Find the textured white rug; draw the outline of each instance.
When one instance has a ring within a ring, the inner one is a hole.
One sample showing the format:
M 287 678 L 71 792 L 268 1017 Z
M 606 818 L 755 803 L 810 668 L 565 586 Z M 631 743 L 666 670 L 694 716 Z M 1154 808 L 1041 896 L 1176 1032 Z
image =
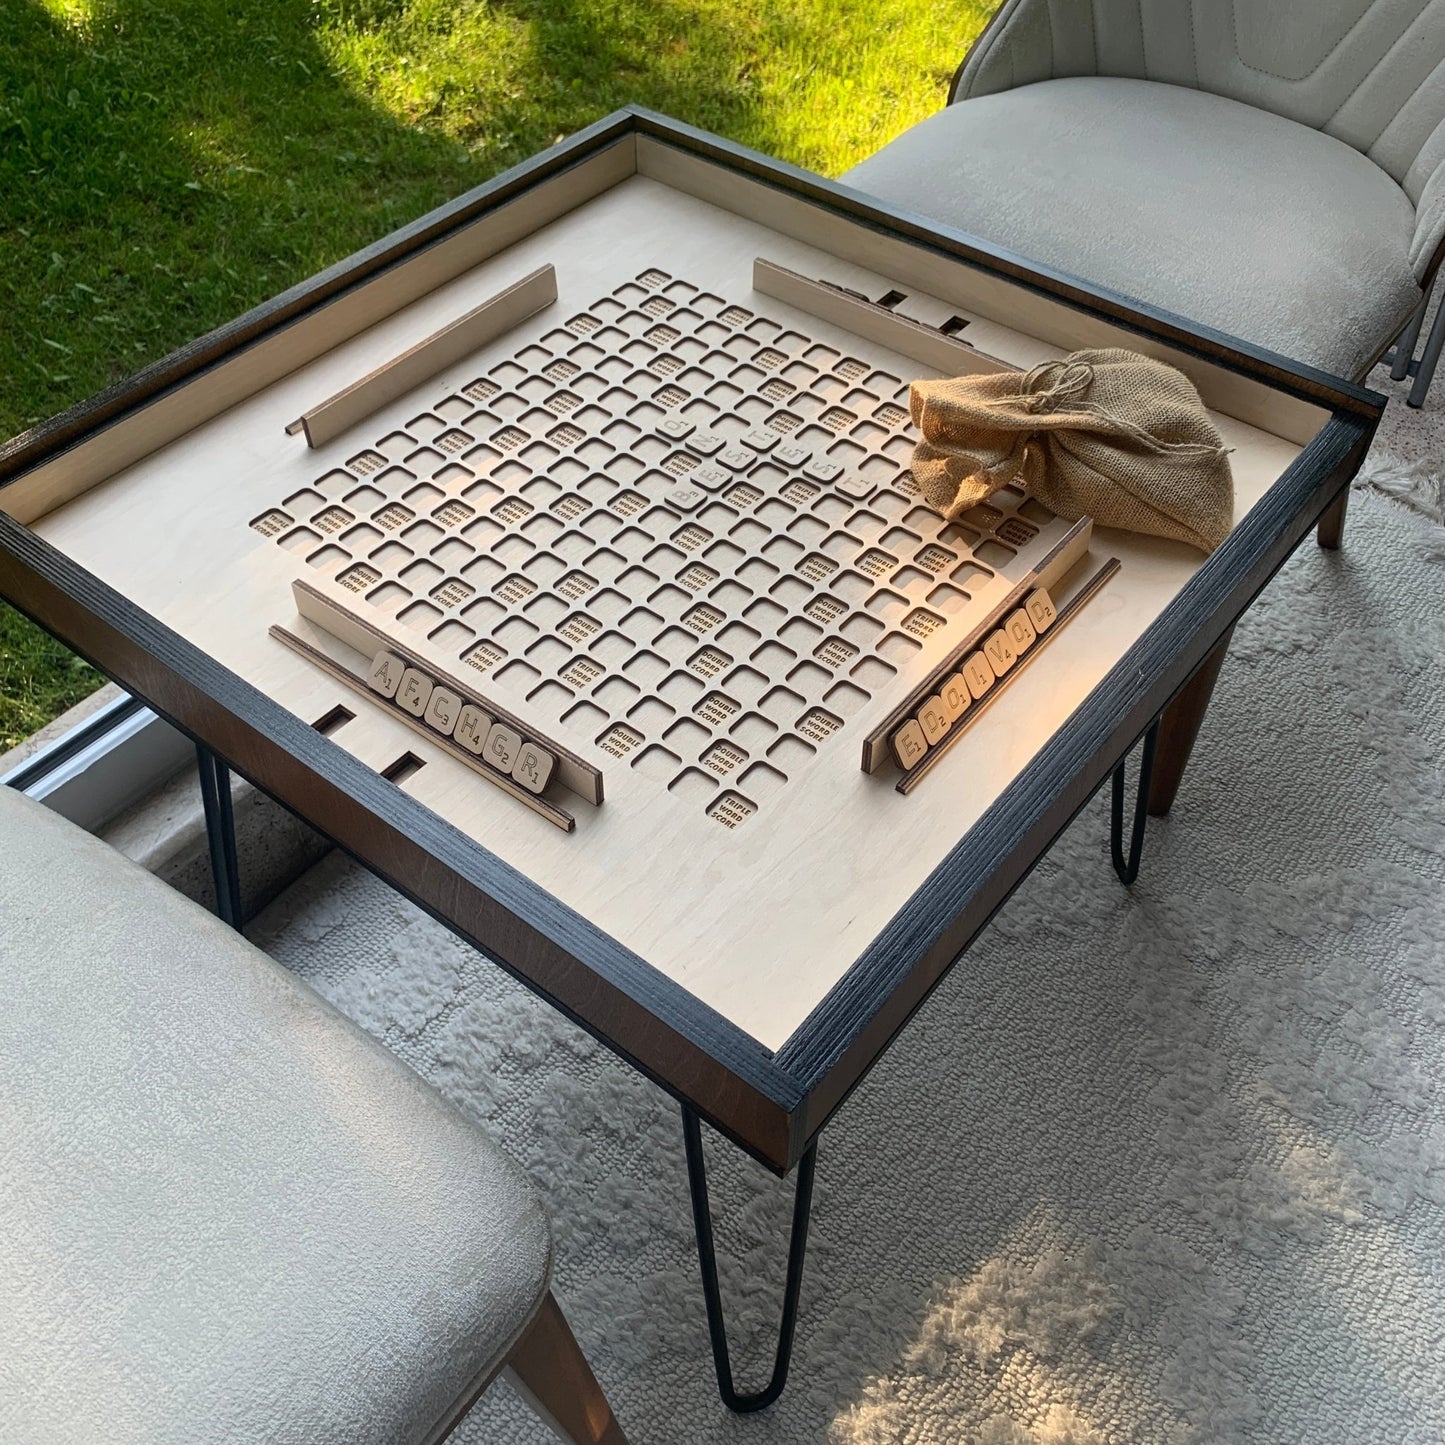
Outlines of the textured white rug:
M 333 857 L 296 886 L 252 930 L 258 941 L 387 1043 L 501 1139 L 544 1189 L 557 1226 L 557 1291 L 636 1445 L 710 1441 L 1095 1445 L 1099 1442 L 1437 1442 L 1445 1435 L 1445 531 L 1422 512 L 1368 489 L 1355 494 L 1343 553 L 1304 548 L 1242 622 L 1196 757 L 1171 819 L 1151 824 L 1140 882 L 1125 892 L 1107 864 L 1107 795 L 1099 795 L 941 988 L 823 1137 L 793 1381 L 779 1406 L 747 1421 L 727 1417 L 714 1392 L 688 1207 L 677 1109 L 667 1098 L 367 875 Z M 791 1190 L 721 1145 L 711 1151 L 729 1313 L 745 1385 L 759 1376 L 772 1343 Z M 541 1442 L 549 1438 L 502 1386 L 462 1426 L 462 1442 Z M 1396 470 L 1395 491 L 1430 495 Z

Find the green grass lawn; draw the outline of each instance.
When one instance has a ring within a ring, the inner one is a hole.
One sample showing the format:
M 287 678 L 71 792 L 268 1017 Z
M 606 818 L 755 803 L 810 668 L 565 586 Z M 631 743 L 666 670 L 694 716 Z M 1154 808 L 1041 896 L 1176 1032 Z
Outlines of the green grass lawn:
M 949 76 L 996 0 L 290 0 L 0 0 L 0 438 L 38 422 L 622 104 L 638 102 L 826 174 L 836 174 L 942 104 Z M 24 736 L 98 685 L 99 677 L 0 603 L 0 749 Z

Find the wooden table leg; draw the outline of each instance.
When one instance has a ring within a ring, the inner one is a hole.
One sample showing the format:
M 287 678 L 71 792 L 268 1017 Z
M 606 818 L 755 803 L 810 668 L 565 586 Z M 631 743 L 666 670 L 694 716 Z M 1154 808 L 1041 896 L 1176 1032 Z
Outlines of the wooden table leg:
M 1341 544 L 1351 487 L 1347 486 L 1339 494 L 1337 498 L 1321 516 L 1317 528 L 1317 539 L 1319 547 L 1331 550 L 1337 550 Z
M 1160 719 L 1160 730 L 1150 781 L 1148 812 L 1151 816 L 1165 816 L 1172 806 L 1203 720 L 1233 633 L 1232 626 L 1207 656 L 1184 687 L 1165 708 Z
M 509 1358 L 506 1369 L 509 1383 L 561 1438 L 576 1445 L 627 1445 L 624 1435 L 553 1294 L 549 1291 L 534 1321 Z

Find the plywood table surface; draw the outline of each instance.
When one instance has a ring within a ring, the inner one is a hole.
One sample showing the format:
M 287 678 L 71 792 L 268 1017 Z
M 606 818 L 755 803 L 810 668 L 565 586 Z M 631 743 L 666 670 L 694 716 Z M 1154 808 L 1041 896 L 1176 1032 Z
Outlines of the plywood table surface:
M 333 641 L 297 616 L 291 583 L 311 573 L 302 558 L 251 529 L 252 520 L 396 427 L 650 267 L 688 278 L 722 297 L 908 380 L 928 373 L 915 362 L 752 291 L 756 257 L 878 297 L 892 281 L 639 174 L 625 181 L 34 523 L 39 535 L 311 724 L 341 704 L 358 715 L 335 732 L 334 741 L 380 771 L 408 752 L 425 763 L 402 787 L 772 1051 L 780 1048 L 931 873 L 1198 569 L 1201 555 L 1185 546 L 1095 529 L 1090 562 L 1117 556 L 1122 570 L 909 797 L 857 766 L 862 734 L 908 693 L 909 667 L 878 689 L 836 735 L 789 758 L 782 784 L 738 827 L 723 826 L 700 802 L 596 746 L 594 731 L 574 731 L 539 713 L 538 725 L 603 770 L 607 790 L 602 806 L 576 805 L 574 833 L 554 829 L 373 704 L 362 702 L 267 634 L 279 622 L 328 648 Z M 555 266 L 558 302 L 314 451 L 284 429 L 300 414 L 541 265 Z M 1298 454 L 1300 446 L 1228 416 L 1215 418 L 1232 452 L 1238 520 L 1254 506 Z M 1021 367 L 1058 353 L 1031 336 L 978 317 L 966 333 L 978 348 Z M 933 319 L 957 307 L 915 292 L 909 306 Z M 526 695 L 495 683 L 509 708 L 528 718 Z

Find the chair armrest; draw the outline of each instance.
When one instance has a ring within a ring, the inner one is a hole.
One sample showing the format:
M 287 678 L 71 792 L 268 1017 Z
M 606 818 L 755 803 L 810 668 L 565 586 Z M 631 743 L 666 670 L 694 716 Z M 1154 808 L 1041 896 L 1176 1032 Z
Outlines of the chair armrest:
M 1417 204 L 1417 222 L 1407 258 L 1422 288 L 1427 286 L 1445 255 L 1445 159 L 1441 159 L 1424 185 Z
M 1098 74 L 1093 15 L 1094 8 L 1115 9 L 1118 0 L 1095 0 L 1094 5 L 1071 4 L 1056 8 L 1047 0 L 1005 0 L 974 43 L 955 76 L 949 95 L 949 102 L 996 93 L 1024 85 L 1066 76 L 1084 76 Z

